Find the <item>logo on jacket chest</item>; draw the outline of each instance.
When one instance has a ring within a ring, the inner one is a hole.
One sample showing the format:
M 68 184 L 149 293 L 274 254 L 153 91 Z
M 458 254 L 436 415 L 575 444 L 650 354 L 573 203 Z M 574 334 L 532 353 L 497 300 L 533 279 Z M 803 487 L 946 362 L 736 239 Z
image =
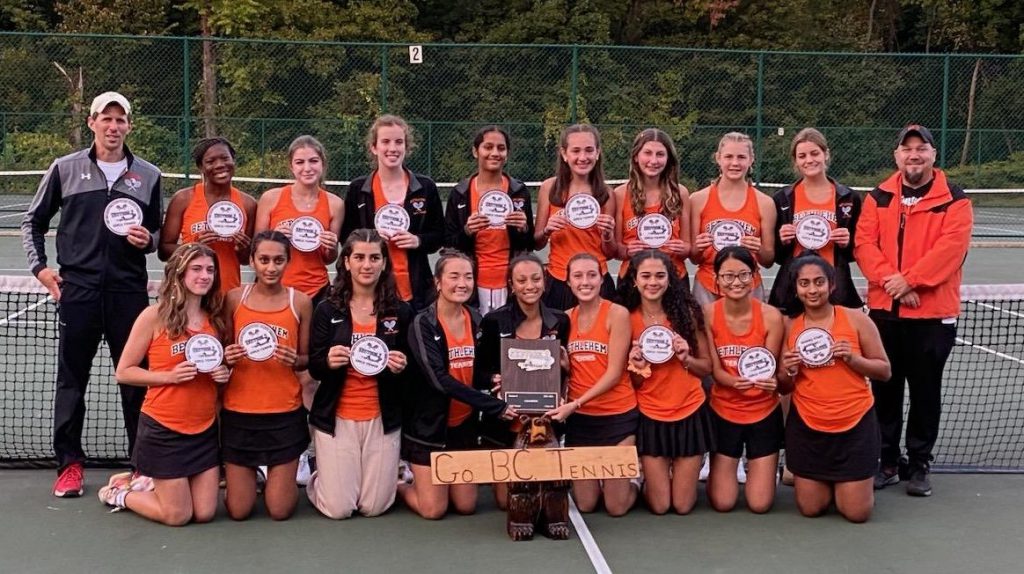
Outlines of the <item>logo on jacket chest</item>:
M 384 328 L 384 334 L 389 335 L 397 335 L 397 317 L 392 317 L 390 318 L 385 318 L 381 323 Z
M 425 200 L 421 198 L 410 200 L 410 204 L 414 211 L 413 215 L 425 215 Z

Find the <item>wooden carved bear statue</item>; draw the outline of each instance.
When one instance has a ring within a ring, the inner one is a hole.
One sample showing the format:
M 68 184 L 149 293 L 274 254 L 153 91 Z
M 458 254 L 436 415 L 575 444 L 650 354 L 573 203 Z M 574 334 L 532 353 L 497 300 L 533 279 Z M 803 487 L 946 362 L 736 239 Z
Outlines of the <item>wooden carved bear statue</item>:
M 509 491 L 507 511 L 507 528 L 509 536 L 514 540 L 532 540 L 536 528 L 547 537 L 558 540 L 569 539 L 568 494 L 570 485 L 567 480 L 537 482 L 514 482 L 509 484 Z M 547 417 L 522 415 L 521 419 L 523 427 L 516 437 L 514 448 L 559 448 L 551 421 Z

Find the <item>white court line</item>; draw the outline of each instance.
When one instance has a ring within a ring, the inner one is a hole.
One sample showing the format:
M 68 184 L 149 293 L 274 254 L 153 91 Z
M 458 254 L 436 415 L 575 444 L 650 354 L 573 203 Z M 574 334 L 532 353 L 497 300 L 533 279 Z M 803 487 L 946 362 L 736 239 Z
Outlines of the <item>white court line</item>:
M 987 353 L 992 354 L 1003 359 L 1015 362 L 1021 365 L 1024 365 L 1024 360 L 1020 359 L 981 345 L 977 345 L 963 338 L 957 337 L 956 341 Z
M 0 326 L 9 324 L 8 323 L 12 320 L 41 306 L 52 298 L 48 295 L 47 295 L 35 303 L 17 312 L 10 314 L 4 319 L 0 320 Z
M 979 306 L 985 307 L 994 310 L 1014 316 L 1020 318 L 1024 318 L 1024 314 L 1019 313 L 1005 309 L 979 301 L 967 301 Z
M 589 558 L 597 574 L 611 574 L 611 570 L 578 509 L 573 499 L 569 496 L 569 513 L 570 519 Z

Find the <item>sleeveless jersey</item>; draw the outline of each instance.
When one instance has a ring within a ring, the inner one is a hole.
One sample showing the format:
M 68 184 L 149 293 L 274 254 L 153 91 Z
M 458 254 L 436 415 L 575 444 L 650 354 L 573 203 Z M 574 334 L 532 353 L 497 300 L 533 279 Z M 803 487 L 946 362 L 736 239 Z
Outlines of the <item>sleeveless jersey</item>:
M 377 383 L 376 377 L 363 375 L 359 373 L 349 365 L 347 369 L 346 378 L 336 410 L 337 417 L 348 420 L 359 421 L 368 421 L 380 415 L 380 408 Z M 350 344 L 365 336 L 374 336 L 376 332 L 376 323 L 359 324 L 353 318 L 353 329 L 352 340 Z
M 282 284 L 288 287 L 293 287 L 311 297 L 315 296 L 329 281 L 327 268 L 322 259 L 320 249 L 309 252 L 303 252 L 290 246 L 290 259 L 282 278 Z M 330 228 L 331 217 L 329 202 L 326 191 L 320 188 L 316 205 L 312 212 L 304 212 L 295 207 L 292 197 L 292 185 L 283 186 L 277 203 L 270 212 L 270 229 L 274 229 L 280 223 L 284 222 L 289 224 L 295 219 L 305 216 L 312 216 L 321 223 L 325 230 Z
M 570 401 L 578 399 L 592 387 L 605 373 L 608 367 L 608 357 L 610 334 L 606 326 L 612 303 L 606 300 L 601 300 L 599 310 L 590 328 L 585 331 L 581 330 L 578 316 L 580 308 L 574 307 L 568 312 L 570 320 L 570 334 L 567 348 L 570 364 L 570 377 L 568 383 L 568 397 Z M 637 406 L 636 394 L 632 386 L 628 372 L 623 370 L 616 385 L 603 394 L 594 398 L 581 407 L 577 412 L 587 415 L 614 415 L 628 412 Z
M 204 186 L 201 182 L 193 186 L 191 199 L 182 215 L 181 228 L 181 243 L 195 243 L 197 235 L 207 229 L 207 215 L 210 206 L 206 200 Z M 221 237 L 209 245 L 216 254 L 220 276 L 221 292 L 225 294 L 232 289 L 241 285 L 240 274 L 240 266 L 236 253 L 234 241 L 230 238 Z M 244 216 L 245 212 L 244 205 L 240 191 L 231 187 L 229 200 L 237 206 Z M 245 223 L 243 219 L 243 231 Z
M 627 192 L 621 211 L 621 216 L 623 223 L 622 238 L 623 246 L 632 241 L 639 241 L 637 229 L 641 216 L 637 216 L 634 212 Z M 678 275 L 681 279 L 687 276 L 685 258 L 673 253 L 670 257 L 674 264 Z M 678 216 L 672 220 L 671 239 L 677 240 L 681 238 L 681 228 Z M 661 205 L 645 206 L 644 215 L 661 212 Z M 620 267 L 619 277 L 624 278 L 629 268 L 628 257 Z
M 803 219 L 809 215 L 816 215 L 825 218 L 829 223 L 831 231 L 837 228 L 835 210 L 835 189 L 833 184 L 831 197 L 824 203 L 813 203 L 807 195 L 803 180 L 794 186 L 793 193 L 793 224 L 797 225 Z M 834 243 L 831 240 L 823 247 L 817 251 L 830 265 L 834 265 Z M 798 241 L 794 240 L 794 247 L 793 256 L 797 257 L 805 251 Z
M 650 364 L 652 375 L 644 380 L 635 393 L 640 411 L 649 418 L 664 422 L 673 422 L 681 420 L 696 412 L 704 401 L 705 395 L 699 378 L 690 373 L 674 356 L 663 364 Z M 639 309 L 632 312 L 630 316 L 633 340 L 637 340 L 645 328 L 643 318 Z
M 477 232 L 475 236 L 475 252 L 477 263 L 477 286 L 486 289 L 501 289 L 506 287 L 506 272 L 510 257 L 510 242 L 506 225 L 498 227 L 489 227 Z M 477 213 L 481 193 L 477 186 L 477 176 L 470 179 L 469 189 L 471 213 Z M 501 191 L 507 194 L 509 187 L 509 179 L 503 175 L 502 180 Z
M 735 334 L 728 327 L 725 315 L 725 300 L 719 299 L 713 303 L 711 327 L 713 339 L 711 343 L 715 348 L 724 370 L 734 376 L 739 376 L 737 364 L 739 356 L 748 348 L 765 345 L 767 331 L 763 320 L 762 303 L 751 297 L 751 325 L 745 333 Z M 716 384 L 711 387 L 710 405 L 718 415 L 724 419 L 737 424 L 751 424 L 762 420 L 774 411 L 779 402 L 778 394 L 755 388 L 741 390 Z
M 302 406 L 301 390 L 298 378 L 294 370 L 273 357 L 263 361 L 255 361 L 245 356 L 234 366 L 223 396 L 224 408 L 237 412 L 258 414 L 292 412 Z M 299 319 L 294 307 L 294 288 L 288 288 L 289 303 L 277 311 L 257 311 L 246 305 L 246 300 L 253 289 L 253 285 L 247 285 L 233 317 L 237 337 L 247 325 L 257 322 L 266 324 L 277 334 L 278 344 L 297 349 L 299 336 Z
M 738 222 L 743 229 L 744 235 L 761 236 L 761 216 L 754 187 L 748 186 L 743 206 L 738 211 L 729 211 L 721 204 L 717 184 L 711 184 L 709 191 L 708 198 L 700 217 L 700 225 L 698 231 L 710 233 L 716 224 L 725 220 Z M 713 262 L 718 251 L 713 245 L 705 250 L 703 261 L 698 267 L 696 278 L 710 293 L 716 293 Z M 761 277 L 759 272 L 755 272 L 753 287 L 761 285 Z
M 456 338 L 449 329 L 445 322 L 439 319 L 448 347 L 449 374 L 465 386 L 472 387 L 473 381 L 473 366 L 475 355 L 475 342 L 471 318 L 469 312 L 463 308 L 464 333 L 462 338 Z M 455 399 L 451 399 L 447 426 L 454 427 L 459 425 L 469 418 L 473 411 L 471 406 Z
M 603 276 L 607 271 L 607 259 L 602 250 L 601 233 L 596 225 L 584 230 L 576 228 L 566 221 L 565 227 L 553 233 L 549 239 L 550 249 L 547 270 L 552 277 L 563 282 L 567 280 L 567 265 L 571 257 L 578 253 L 586 252 L 592 254 L 598 259 L 600 272 Z M 564 207 L 549 205 L 548 217 L 550 218 L 564 212 Z
M 215 422 L 218 388 L 209 373 L 198 373 L 195 378 L 187 382 L 148 387 L 141 411 L 175 432 L 192 435 L 205 431 Z M 194 332 L 188 331 L 183 336 L 173 339 L 169 338 L 166 331 L 162 329 L 153 339 L 146 354 L 150 372 L 170 372 L 180 363 L 185 362 L 185 347 L 191 335 L 202 333 L 217 337 L 217 333 L 208 322 L 204 322 L 201 329 Z
M 802 364 L 796 377 L 793 398 L 801 417 L 810 428 L 822 432 L 839 433 L 853 428 L 874 404 L 874 400 L 869 380 L 856 372 L 844 361 L 834 359 L 819 368 Z M 849 341 L 854 354 L 859 354 L 861 350 L 858 334 L 850 322 L 847 314 L 855 311 L 835 305 L 833 325 L 830 333 L 835 341 Z M 792 322 L 790 334 L 787 340 L 788 347 L 793 349 L 797 336 L 804 330 L 805 316 L 801 314 Z
M 404 301 L 411 301 L 413 297 L 408 261 L 407 250 L 399 248 L 389 241 L 388 250 L 391 260 L 397 288 L 400 298 Z M 375 211 L 389 202 L 384 195 L 379 171 L 374 171 L 371 184 Z M 399 206 L 408 211 L 403 202 Z M 408 188 L 408 177 L 406 173 L 406 188 Z

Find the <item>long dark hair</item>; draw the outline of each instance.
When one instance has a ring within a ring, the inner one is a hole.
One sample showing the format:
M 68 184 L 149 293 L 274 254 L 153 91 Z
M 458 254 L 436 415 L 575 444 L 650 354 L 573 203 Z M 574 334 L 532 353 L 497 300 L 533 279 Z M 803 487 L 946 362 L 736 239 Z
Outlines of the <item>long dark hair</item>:
M 165 265 L 164 278 L 159 288 L 158 303 L 158 316 L 161 324 L 170 338 L 174 339 L 182 336 L 187 332 L 188 318 L 186 310 L 187 292 L 184 282 L 184 277 L 190 263 L 200 257 L 211 257 L 215 270 L 214 277 L 209 290 L 200 300 L 200 308 L 207 316 L 209 322 L 218 334 L 218 338 L 223 340 L 227 334 L 227 327 L 223 313 L 224 297 L 221 292 L 220 267 L 216 253 L 209 246 L 199 243 L 186 243 L 177 247 Z
M 678 181 L 679 162 L 677 153 L 673 142 L 668 134 L 656 128 L 649 128 L 642 131 L 635 137 L 630 154 L 629 175 L 627 190 L 628 199 L 634 214 L 638 217 L 642 217 L 645 211 L 646 199 L 646 191 L 643 187 L 643 175 L 636 158 L 645 144 L 651 142 L 661 143 L 665 147 L 667 156 L 664 168 L 659 177 L 659 184 L 661 196 L 661 202 L 660 213 L 671 219 L 675 219 L 682 213 L 683 205 L 680 188 Z
M 617 292 L 619 302 L 631 312 L 641 306 L 641 296 L 636 284 L 637 271 L 641 263 L 650 259 L 658 260 L 664 265 L 668 274 L 669 283 L 661 301 L 662 306 L 674 331 L 680 334 L 688 343 L 692 352 L 696 352 L 698 348 L 697 333 L 705 328 L 703 312 L 701 308 L 680 278 L 673 263 L 668 255 L 658 250 L 649 249 L 638 252 L 631 258 L 626 276 L 620 280 Z
M 284 247 L 286 260 L 290 262 L 291 254 L 291 245 L 289 239 L 282 232 L 275 230 L 267 229 L 258 233 L 252 238 L 250 246 L 250 259 L 254 257 L 259 244 L 265 241 L 275 242 Z
M 809 265 L 818 266 L 823 272 L 829 284 L 829 290 L 828 303 L 838 305 L 836 298 L 836 275 L 835 268 L 814 251 L 804 253 L 793 259 L 790 265 L 789 271 L 790 291 L 785 294 L 785 304 L 781 307 L 789 317 L 793 318 L 805 312 L 804 304 L 797 295 L 797 279 L 802 268 Z
M 573 177 L 571 168 L 562 157 L 561 152 L 567 149 L 569 135 L 576 133 L 588 133 L 592 135 L 599 154 L 592 170 L 588 175 L 588 182 L 591 188 L 591 193 L 602 207 L 607 202 L 610 196 L 610 190 L 606 182 L 603 167 L 603 154 L 601 154 L 601 141 L 599 132 L 595 127 L 589 124 L 574 124 L 564 129 L 561 133 L 559 140 L 559 149 L 556 153 L 555 180 L 549 195 L 551 205 L 563 207 L 568 199 L 569 188 Z
M 326 299 L 344 314 L 349 314 L 349 306 L 352 296 L 352 274 L 345 266 L 345 260 L 352 254 L 355 242 L 370 243 L 379 245 L 384 261 L 384 267 L 375 288 L 374 297 L 374 314 L 379 317 L 391 314 L 396 312 L 400 301 L 392 268 L 392 262 L 389 256 L 387 244 L 377 231 L 372 229 L 357 229 L 351 232 L 343 245 L 336 265 L 337 275 Z
M 508 293 L 507 302 L 519 306 L 519 303 L 511 287 L 512 279 L 512 274 L 515 267 L 521 263 L 527 262 L 535 264 L 540 268 L 543 274 L 544 268 L 544 264 L 535 254 L 529 252 L 522 253 L 512 258 L 509 263 L 506 274 L 506 283 L 508 287 Z M 540 303 L 543 305 L 543 297 Z M 546 287 L 546 278 L 545 285 Z

